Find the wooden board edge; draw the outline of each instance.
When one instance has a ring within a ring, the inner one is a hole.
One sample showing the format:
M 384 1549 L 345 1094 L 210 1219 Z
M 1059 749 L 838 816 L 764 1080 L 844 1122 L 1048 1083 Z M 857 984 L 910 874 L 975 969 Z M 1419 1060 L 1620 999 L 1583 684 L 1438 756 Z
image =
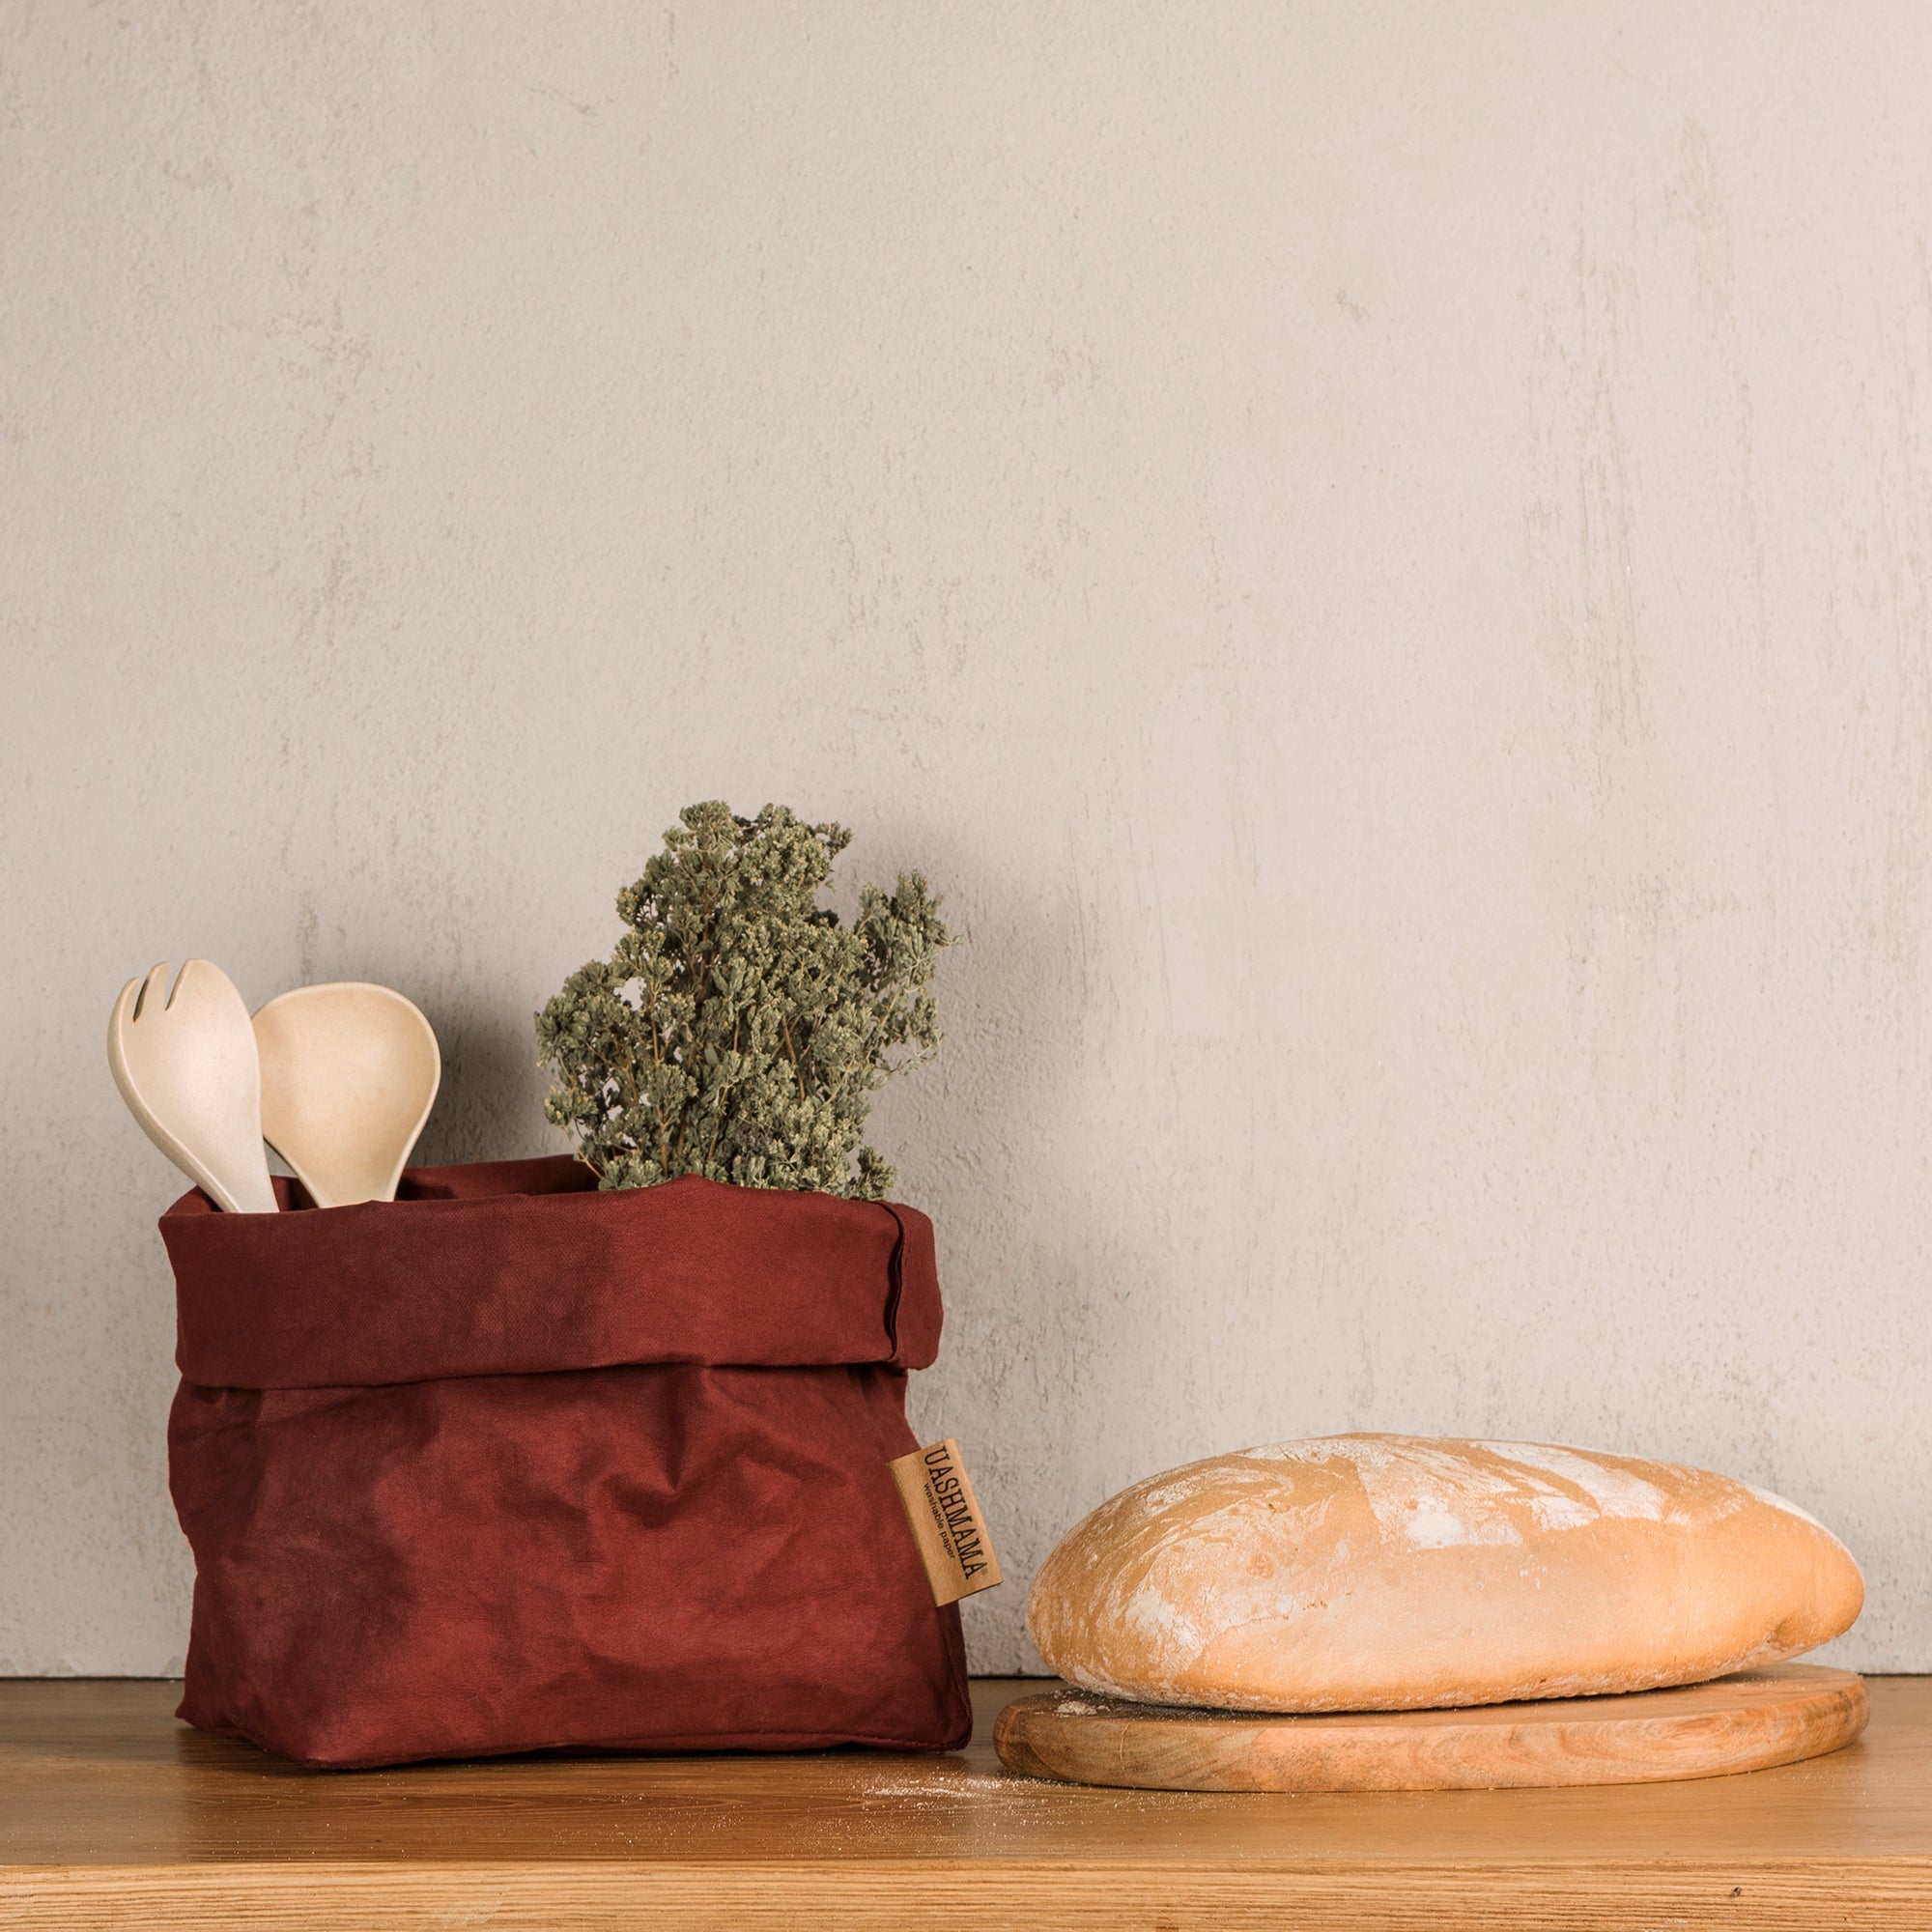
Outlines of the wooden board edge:
M 1298 1731 L 1293 1718 L 1215 1716 L 1210 1729 L 1182 1715 L 1170 1719 L 1143 1713 L 1115 1720 L 1103 1711 L 1064 1714 L 1065 1691 L 1017 1698 L 1000 1713 L 993 1732 L 996 1754 L 1010 1772 L 1050 1780 L 1122 1788 L 1266 1793 L 1324 1793 L 1549 1788 L 1690 1780 L 1770 1769 L 1828 1754 L 1856 1741 L 1870 1720 L 1869 1692 L 1857 1673 L 1813 1669 L 1782 1699 L 1725 1711 L 1627 1716 L 1606 1710 L 1548 1721 L 1532 1715 L 1545 1707 L 1527 1703 L 1520 1727 L 1486 1721 L 1458 1725 L 1453 1712 L 1427 1714 L 1441 1720 L 1426 1730 L 1363 1715 L 1351 1728 Z

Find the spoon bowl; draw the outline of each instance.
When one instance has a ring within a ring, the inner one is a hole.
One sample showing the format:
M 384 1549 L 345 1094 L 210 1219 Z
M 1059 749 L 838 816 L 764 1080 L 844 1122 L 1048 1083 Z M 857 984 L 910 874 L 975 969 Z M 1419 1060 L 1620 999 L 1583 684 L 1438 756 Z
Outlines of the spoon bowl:
M 440 1054 L 431 1024 L 412 1002 L 392 989 L 363 981 L 298 987 L 269 1002 L 253 1015 L 253 1033 L 261 1065 L 261 1133 L 322 1208 L 393 1200 L 401 1172 L 429 1114 L 440 1085 Z

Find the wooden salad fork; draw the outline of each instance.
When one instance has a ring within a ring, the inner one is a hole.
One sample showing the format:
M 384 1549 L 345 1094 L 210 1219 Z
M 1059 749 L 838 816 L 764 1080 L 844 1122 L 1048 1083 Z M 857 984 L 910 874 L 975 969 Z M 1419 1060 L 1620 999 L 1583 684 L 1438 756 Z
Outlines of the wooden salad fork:
M 263 1145 L 259 1065 L 255 1038 L 245 1003 L 228 977 L 207 960 L 189 959 L 169 989 L 167 961 L 124 987 L 110 1017 L 106 1051 L 114 1080 L 135 1119 L 152 1141 L 225 1211 L 272 1212 L 278 1209 Z

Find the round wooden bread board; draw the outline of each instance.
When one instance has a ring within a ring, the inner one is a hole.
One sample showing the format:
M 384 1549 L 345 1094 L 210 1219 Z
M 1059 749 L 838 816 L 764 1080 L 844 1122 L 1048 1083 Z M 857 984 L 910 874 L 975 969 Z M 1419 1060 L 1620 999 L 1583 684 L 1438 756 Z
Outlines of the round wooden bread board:
M 1870 1712 L 1865 1686 L 1857 1674 L 1826 1667 L 1788 1665 L 1740 1673 L 1693 1686 L 1584 1698 L 1400 1712 L 1286 1715 L 1139 1704 L 1075 1690 L 1022 1697 L 1001 1712 L 994 1734 L 998 1756 L 1012 1772 L 1064 1781 L 1151 1789 L 1278 1792 L 1404 1791 L 1607 1784 L 1695 1778 L 1777 1766 L 1833 1751 L 1857 1739 Z

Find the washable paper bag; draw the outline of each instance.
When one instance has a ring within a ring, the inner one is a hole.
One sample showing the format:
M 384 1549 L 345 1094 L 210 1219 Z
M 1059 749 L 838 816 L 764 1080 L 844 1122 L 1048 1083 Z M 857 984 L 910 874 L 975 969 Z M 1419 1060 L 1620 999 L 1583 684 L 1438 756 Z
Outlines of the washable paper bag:
M 223 1214 L 194 1191 L 159 1223 L 177 1279 L 181 1382 L 169 1423 L 171 1491 L 197 1567 L 182 1718 L 314 1766 L 341 1767 L 545 1749 L 701 1751 L 862 1745 L 907 1751 L 957 1748 L 971 1727 L 958 1612 L 936 1607 L 888 1464 L 918 1446 L 904 1419 L 906 1374 L 934 1360 L 942 1318 L 930 1223 L 909 1208 L 681 1179 L 652 1189 L 599 1191 L 585 1167 L 562 1157 L 410 1171 L 395 1201 L 319 1210 L 279 1181 L 289 1212 Z

